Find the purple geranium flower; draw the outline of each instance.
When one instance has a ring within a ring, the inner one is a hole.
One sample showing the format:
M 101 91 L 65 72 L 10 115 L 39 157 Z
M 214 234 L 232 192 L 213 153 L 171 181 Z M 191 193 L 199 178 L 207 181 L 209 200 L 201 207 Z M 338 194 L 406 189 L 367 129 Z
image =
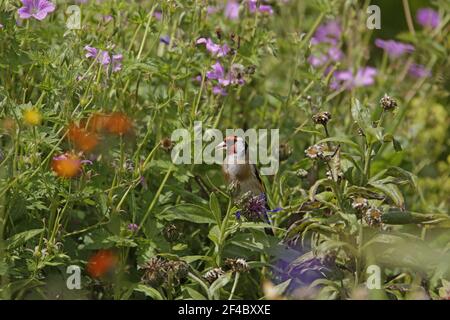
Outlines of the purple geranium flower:
M 235 20 L 239 19 L 239 11 L 240 5 L 237 1 L 233 0 L 229 0 L 226 5 L 224 15 L 225 13 L 225 17 L 231 20 Z
M 381 48 L 392 58 L 397 58 L 406 53 L 409 53 L 414 51 L 416 49 L 412 45 L 400 42 L 394 40 L 390 40 L 376 39 L 375 41 L 375 45 L 380 48 Z
M 115 72 L 120 71 L 122 69 L 122 65 L 123 55 L 121 54 L 114 54 L 116 55 L 112 55 L 112 71 Z
M 226 73 L 224 68 L 220 62 L 216 62 L 212 67 L 212 69 L 206 73 L 207 80 L 216 80 L 219 84 L 213 87 L 213 93 L 217 95 L 226 95 L 225 87 L 232 85 L 244 85 L 245 81 L 242 76 L 244 69 L 243 65 L 237 64 L 233 64 L 230 68 L 230 72 Z
M 95 60 L 106 68 L 110 67 L 111 65 L 112 71 L 112 72 L 116 72 L 121 70 L 122 69 L 122 65 L 123 55 L 121 54 L 114 54 L 110 55 L 108 51 L 102 50 L 89 46 L 85 46 L 86 53 L 85 57 L 87 58 L 91 58 L 95 59 Z
M 333 45 L 337 44 L 338 40 L 341 36 L 342 30 L 340 25 L 339 22 L 333 20 L 319 26 L 316 31 L 312 39 L 311 38 L 311 43 L 314 45 L 321 43 L 329 43 Z
M 28 19 L 32 17 L 38 20 L 44 20 L 48 13 L 50 13 L 54 11 L 56 7 L 52 2 L 45 0 L 21 0 L 23 5 L 18 11 L 20 19 Z
M 408 74 L 413 77 L 418 78 L 430 77 L 431 75 L 431 71 L 424 66 L 422 65 L 413 63 L 409 68 L 408 70 Z
M 225 56 L 230 52 L 230 48 L 227 44 L 221 45 L 223 46 L 214 43 L 210 38 L 199 38 L 196 42 L 196 44 L 205 44 L 207 51 L 208 51 L 214 56 L 220 57 Z
M 108 52 L 103 50 L 99 50 L 96 48 L 89 46 L 85 46 L 84 48 L 87 52 L 85 56 L 87 58 L 93 58 L 103 65 L 108 65 L 111 61 L 110 57 Z
M 170 37 L 167 35 L 162 36 L 160 38 L 160 42 L 164 44 L 169 45 L 170 43 Z
M 418 23 L 424 27 L 434 29 L 439 25 L 440 21 L 439 13 L 431 8 L 422 8 L 417 11 L 416 15 L 416 19 Z
M 257 11 L 264 13 L 273 14 L 273 10 L 272 7 L 273 6 L 260 4 L 258 8 L 257 4 L 257 0 L 249 0 L 248 4 L 249 10 L 251 13 L 255 13 Z
M 206 77 L 210 80 L 216 80 L 223 79 L 225 75 L 225 72 L 223 66 L 219 63 L 221 62 L 217 62 L 212 66 L 212 70 L 207 72 Z
M 136 232 L 139 228 L 139 226 L 138 225 L 134 223 L 131 223 L 127 225 L 128 230 L 129 230 L 133 232 Z
M 375 81 L 375 77 L 377 74 L 377 70 L 372 67 L 365 67 L 358 70 L 355 75 L 351 70 L 336 71 L 333 75 L 333 80 L 330 84 L 331 88 L 336 90 L 342 88 L 351 89 L 355 87 L 360 87 L 372 85 Z
M 339 48 L 335 47 L 330 47 L 328 50 L 327 54 L 313 55 L 312 55 L 308 58 L 308 62 L 314 67 L 319 67 L 325 64 L 330 61 L 334 61 L 335 62 L 339 61 L 343 58 L 344 54 L 343 53 Z

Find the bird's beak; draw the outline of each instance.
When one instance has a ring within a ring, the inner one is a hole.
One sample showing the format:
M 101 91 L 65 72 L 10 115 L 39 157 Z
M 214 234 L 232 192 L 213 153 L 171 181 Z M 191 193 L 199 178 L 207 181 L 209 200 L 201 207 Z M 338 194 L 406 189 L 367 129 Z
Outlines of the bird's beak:
M 217 145 L 215 149 L 218 150 L 222 150 L 226 149 L 227 145 L 226 146 L 226 142 L 221 142 L 221 143 Z

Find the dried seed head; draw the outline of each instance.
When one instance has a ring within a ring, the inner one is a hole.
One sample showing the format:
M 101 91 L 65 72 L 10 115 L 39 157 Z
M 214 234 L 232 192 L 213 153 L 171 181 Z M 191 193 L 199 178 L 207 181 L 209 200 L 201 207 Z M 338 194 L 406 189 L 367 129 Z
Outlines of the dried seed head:
M 172 273 L 176 279 L 177 280 L 179 281 L 187 277 L 189 272 L 189 265 L 185 262 L 181 260 L 169 260 L 171 261 L 167 261 L 166 266 L 167 272 L 172 272 Z
M 251 66 L 247 66 L 245 70 L 245 73 L 249 75 L 250 75 L 254 74 L 256 70 L 256 66 L 254 65 L 249 65 Z
M 325 111 L 326 112 L 320 112 L 315 114 L 312 118 L 315 124 L 327 125 L 327 124 L 331 118 L 331 114 L 330 113 Z
M 380 103 L 382 107 L 385 111 L 389 111 L 393 110 L 397 106 L 397 102 L 392 98 L 386 94 L 385 94 L 383 98 L 380 101 Z
M 241 258 L 235 259 L 228 258 L 225 260 L 225 264 L 231 271 L 236 272 L 244 273 L 249 271 L 250 268 L 248 264 L 245 260 Z
M 225 272 L 219 267 L 220 268 L 215 268 L 206 272 L 203 278 L 211 284 L 212 283 L 225 274 Z
M 321 144 L 317 144 L 307 148 L 305 151 L 306 156 L 310 158 L 311 159 L 317 159 L 315 158 L 323 159 L 324 157 L 324 146 Z
M 353 199 L 352 207 L 358 211 L 361 212 L 367 209 L 368 207 L 368 200 L 364 198 L 360 197 L 357 197 Z
M 164 238 L 169 242 L 174 242 L 178 240 L 180 236 L 180 234 L 177 228 L 174 224 L 169 224 L 164 228 L 162 233 L 163 233 Z
M 326 173 L 327 179 L 332 180 L 334 180 L 333 173 L 329 170 L 327 170 Z M 343 177 L 343 173 L 342 171 L 338 171 L 337 174 L 337 180 L 340 181 L 341 181 Z
M 161 148 L 165 150 L 166 151 L 170 151 L 172 150 L 174 145 L 173 141 L 169 138 L 165 137 L 167 138 L 163 138 L 160 142 Z
M 296 171 L 296 175 L 301 178 L 303 178 L 307 177 L 308 173 L 305 169 L 300 169 Z
M 143 268 L 144 270 L 144 274 L 142 277 L 142 281 L 153 287 L 158 287 L 164 284 L 166 277 L 166 265 L 167 261 L 157 257 L 154 257 L 148 261 Z
M 220 40 L 222 37 L 222 29 L 219 27 L 217 27 L 215 31 L 218 39 Z
M 366 221 L 369 226 L 377 226 L 381 225 L 382 219 L 381 221 L 382 212 L 379 210 L 375 208 L 369 208 L 366 212 L 364 216 L 365 221 Z
M 286 160 L 290 157 L 292 153 L 292 149 L 290 147 L 287 143 L 284 143 L 280 145 L 279 150 L 279 160 L 282 161 Z

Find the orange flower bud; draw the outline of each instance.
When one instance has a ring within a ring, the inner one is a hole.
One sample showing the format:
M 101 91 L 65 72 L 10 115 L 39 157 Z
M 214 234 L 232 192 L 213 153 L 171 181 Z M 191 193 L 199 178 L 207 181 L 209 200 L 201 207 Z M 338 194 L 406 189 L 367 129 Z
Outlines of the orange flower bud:
M 132 128 L 132 122 L 129 117 L 124 114 L 119 112 L 115 112 L 109 116 L 106 124 L 106 128 L 109 133 L 119 135 L 123 135 L 131 132 Z
M 81 161 L 78 156 L 71 154 L 63 154 L 53 158 L 52 164 L 52 168 L 55 173 L 60 177 L 65 178 L 71 178 L 76 176 L 80 173 L 81 169 Z
M 98 278 L 102 276 L 109 271 L 114 268 L 117 263 L 117 256 L 110 250 L 100 250 L 90 258 L 88 262 L 86 271 L 91 277 Z
M 79 127 L 72 123 L 69 128 L 68 135 L 69 140 L 74 144 L 76 148 L 85 152 L 91 151 L 97 146 L 98 142 L 98 138 L 96 134 L 89 132 L 85 129 Z

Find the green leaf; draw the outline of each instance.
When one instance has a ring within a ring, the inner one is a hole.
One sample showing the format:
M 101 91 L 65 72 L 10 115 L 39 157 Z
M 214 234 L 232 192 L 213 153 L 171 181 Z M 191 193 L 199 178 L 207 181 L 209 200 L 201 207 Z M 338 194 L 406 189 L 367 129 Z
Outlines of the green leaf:
M 186 287 L 184 288 L 187 293 L 192 299 L 197 300 L 206 300 L 207 298 L 200 293 L 194 289 L 189 287 Z
M 389 183 L 385 183 L 379 182 L 382 180 L 377 180 L 379 181 L 372 182 L 369 184 L 373 187 L 378 190 L 382 192 L 387 196 L 394 202 L 396 206 L 403 208 L 404 206 L 404 198 L 401 192 L 397 186 L 393 184 Z
M 211 211 L 207 208 L 199 205 L 189 204 L 182 204 L 166 208 L 159 214 L 159 218 L 164 219 L 169 221 L 178 220 L 183 220 L 188 221 L 199 224 L 206 223 L 216 223 L 216 221 L 211 215 Z
M 222 218 L 219 202 L 215 194 L 216 193 L 211 193 L 210 198 L 209 204 L 211 212 L 212 212 L 218 224 L 220 227 Z
M 210 296 L 213 296 L 216 292 L 217 291 L 227 285 L 230 281 L 232 277 L 232 273 L 230 272 L 229 272 L 224 275 L 220 277 L 212 283 L 209 289 L 209 292 Z
M 45 230 L 42 228 L 40 229 L 34 229 L 22 232 L 18 234 L 14 235 L 7 240 L 7 249 L 10 250 L 20 246 L 25 243 L 29 240 L 38 235 L 40 234 Z
M 164 300 L 164 299 L 159 292 L 159 291 L 154 288 L 141 284 L 140 284 L 133 290 L 144 293 L 145 295 L 150 297 L 155 300 Z

